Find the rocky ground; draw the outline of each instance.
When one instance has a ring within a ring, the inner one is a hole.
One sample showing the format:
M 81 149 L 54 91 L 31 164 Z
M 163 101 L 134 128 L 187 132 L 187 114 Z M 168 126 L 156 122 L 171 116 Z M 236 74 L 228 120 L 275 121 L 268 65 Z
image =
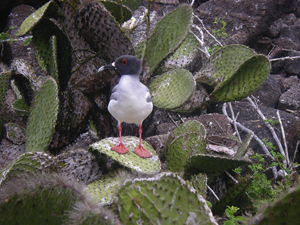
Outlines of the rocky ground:
M 285 133 L 290 161 L 299 162 L 300 155 L 297 151 L 300 132 L 300 84 L 299 80 L 300 74 L 300 46 L 300 2 L 296 0 L 255 0 L 251 1 L 229 0 L 217 0 L 201 1 L 197 0 L 193 6 L 194 12 L 203 22 L 205 26 L 211 33 L 222 28 L 221 23 L 215 23 L 215 18 L 219 18 L 226 22 L 225 31 L 229 36 L 225 37 L 218 37 L 223 45 L 234 44 L 242 44 L 254 49 L 256 53 L 266 55 L 271 62 L 271 73 L 259 90 L 254 93 L 253 97 L 265 117 L 270 120 L 278 120 L 277 112 L 279 112 Z M 111 89 L 118 79 L 116 75 L 108 74 L 100 78 L 96 75 L 97 68 L 105 63 L 101 59 L 95 58 L 84 64 L 80 74 L 76 73 L 68 74 L 69 80 L 65 84 L 62 98 L 65 99 L 56 129 L 48 150 L 54 154 L 68 151 L 72 158 L 79 156 L 85 159 L 91 171 L 98 171 L 92 161 L 94 157 L 82 156 L 89 153 L 76 152 L 76 148 L 85 149 L 92 143 L 105 137 L 118 136 L 117 123 L 110 115 L 106 109 Z M 156 108 L 143 124 L 144 138 L 150 142 L 158 153 L 164 148 L 165 139 L 163 135 L 167 134 L 183 121 L 194 119 L 204 124 L 208 132 L 208 136 L 218 135 L 222 136 L 237 134 L 222 111 L 222 104 L 215 104 L 204 108 L 200 108 L 190 113 L 169 113 L 164 110 Z M 5 133 L 0 146 L 0 169 L 4 168 L 10 162 L 25 151 L 25 120 L 14 111 L 12 104 L 16 99 L 13 89 L 8 89 L 1 110 Z M 14 35 L 24 19 L 47 1 L 25 0 L 15 2 L 6 0 L 2 0 L 0 12 L 0 32 L 6 31 L 13 25 L 10 35 Z M 267 139 L 278 149 L 276 142 L 265 124 L 256 111 L 247 100 L 232 102 L 233 110 L 239 123 L 251 130 L 261 139 Z M 39 76 L 48 75 L 39 66 L 35 56 L 36 48 L 32 43 L 25 47 L 18 41 L 1 43 L 0 49 L 1 53 L 0 60 L 3 67 L 9 67 L 15 59 L 24 59 L 29 62 Z M 155 0 L 152 6 L 153 25 L 167 12 L 186 2 L 182 0 Z M 86 42 L 74 31 L 70 38 L 77 48 L 89 48 L 97 43 Z M 203 53 L 199 52 L 197 63 L 190 69 L 194 74 L 200 69 L 207 59 Z M 123 135 L 131 135 L 136 136 L 138 132 L 137 127 L 133 125 L 124 125 Z M 88 121 L 92 119 L 97 130 L 97 137 L 88 135 L 90 127 Z M 261 146 L 253 139 L 250 146 L 254 152 L 264 153 Z M 275 123 L 274 130 L 283 144 L 280 123 Z M 211 37 L 205 32 L 205 45 L 212 46 Z M 75 20 L 71 15 L 64 15 L 66 20 Z M 10 134 L 12 129 L 18 134 L 13 138 Z M 199 21 L 194 17 L 194 24 L 200 27 Z M 73 31 L 72 22 L 66 29 Z M 72 63 L 73 70 L 77 64 L 75 59 Z M 247 134 L 239 130 L 243 139 Z M 147 0 L 141 4 L 147 8 Z M 18 124 L 17 128 L 11 126 L 11 123 Z M 231 116 L 228 106 L 226 112 Z M 80 178 L 86 182 L 87 177 Z M 132 38 L 139 38 L 138 34 Z M 139 13 L 140 7 L 135 13 Z M 112 62 L 114 56 L 110 56 Z M 77 163 L 72 161 L 72 165 Z M 74 167 L 70 166 L 70 171 Z

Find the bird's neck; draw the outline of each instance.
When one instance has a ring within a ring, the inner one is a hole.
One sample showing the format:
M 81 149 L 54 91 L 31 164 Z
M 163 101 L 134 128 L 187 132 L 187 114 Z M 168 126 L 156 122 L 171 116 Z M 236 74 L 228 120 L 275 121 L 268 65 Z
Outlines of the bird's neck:
M 134 74 L 136 75 L 122 75 L 120 79 L 120 83 L 122 80 L 129 80 L 139 82 L 139 74 Z

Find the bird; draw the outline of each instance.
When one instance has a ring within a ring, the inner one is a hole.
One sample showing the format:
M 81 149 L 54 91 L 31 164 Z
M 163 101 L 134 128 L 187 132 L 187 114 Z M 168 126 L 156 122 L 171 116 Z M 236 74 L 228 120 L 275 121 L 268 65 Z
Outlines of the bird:
M 139 75 L 142 69 L 142 61 L 135 56 L 131 55 L 122 55 L 116 59 L 113 63 L 102 66 L 98 69 L 98 72 L 108 69 L 116 69 L 121 73 L 121 77 L 118 84 L 113 87 L 108 106 L 108 110 L 111 115 L 118 121 L 119 139 L 119 144 L 110 149 L 120 154 L 124 154 L 128 152 L 128 150 L 125 146 L 122 141 L 122 122 L 135 124 L 139 126 L 139 145 L 134 151 L 137 155 L 143 158 L 149 158 L 153 155 L 142 146 L 142 124 L 145 119 L 150 115 L 153 109 L 153 106 L 149 89 L 143 84 L 139 81 Z

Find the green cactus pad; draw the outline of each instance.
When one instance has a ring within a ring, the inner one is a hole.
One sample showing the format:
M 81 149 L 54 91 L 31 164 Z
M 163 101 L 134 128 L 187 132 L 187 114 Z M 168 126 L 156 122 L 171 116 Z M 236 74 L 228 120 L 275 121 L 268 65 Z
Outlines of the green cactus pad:
M 65 90 L 71 74 L 71 47 L 68 39 L 62 31 L 53 21 L 44 19 L 33 29 L 33 41 L 37 49 L 36 54 L 38 62 L 41 68 L 48 70 L 52 77 L 56 80 L 59 85 L 61 90 Z
M 165 109 L 167 110 L 171 110 L 180 106 L 186 102 L 190 97 L 194 91 L 196 86 L 196 83 L 192 75 L 188 70 L 182 69 L 177 69 L 172 71 L 162 74 L 152 81 L 149 87 L 151 94 L 153 104 L 159 108 Z
M 56 176 L 42 175 L 44 176 L 26 177 L 18 178 L 10 181 L 1 187 L 0 196 L 0 211 L 1 215 L 0 222 L 3 225 L 10 225 L 14 224 L 31 225 L 39 224 L 50 225 L 54 225 L 63 224 L 68 218 L 68 211 L 72 209 L 74 203 L 82 197 L 82 191 L 83 187 L 73 182 L 68 182 L 62 177 Z
M 1 174 L 0 185 L 5 181 L 9 180 L 17 176 L 17 177 L 24 174 L 25 173 L 29 174 L 30 173 L 42 172 L 46 173 L 53 172 L 57 170 L 58 166 L 56 163 L 56 160 L 52 158 L 52 156 L 42 152 L 29 152 L 21 155 L 12 163 L 3 170 L 2 169 Z M 59 166 L 63 166 L 60 162 Z
M 235 155 L 236 158 L 239 158 L 244 157 L 247 152 L 249 146 L 252 139 L 254 135 L 253 131 L 252 133 L 251 131 L 245 138 L 245 139 L 242 144 L 238 149 L 236 154 Z
M 150 76 L 156 68 L 157 68 L 159 64 L 164 58 L 175 50 L 185 38 L 188 32 L 193 12 L 191 5 L 182 5 L 171 12 L 158 22 L 148 42 L 145 52 L 145 58 L 150 71 L 149 72 Z
M 26 141 L 26 152 L 46 151 L 51 139 L 55 129 L 57 118 L 59 106 L 58 93 L 58 88 L 56 83 L 53 78 L 48 78 L 44 83 L 37 94 L 31 106 L 29 117 L 27 122 Z
M 108 1 L 104 0 L 106 1 L 101 1 L 101 2 L 105 7 L 112 15 L 116 20 L 117 22 L 122 23 L 126 21 L 131 18 L 132 15 L 131 10 L 124 5 L 122 6 L 116 2 L 112 1 Z M 122 10 L 123 15 L 123 19 L 121 15 L 121 10 Z
M 17 36 L 22 36 L 26 34 L 34 28 L 46 14 L 51 15 L 53 15 L 57 13 L 58 9 L 58 5 L 53 1 L 50 1 L 48 2 L 37 10 L 24 20 L 19 29 L 17 33 Z
M 282 197 L 281 198 L 277 198 L 273 203 L 269 204 L 265 210 L 257 216 L 256 223 L 254 224 L 263 225 L 267 225 L 272 224 L 276 225 L 287 224 L 299 225 L 300 223 L 299 217 L 300 199 L 300 186 L 297 187 L 292 189 Z
M 171 133 L 169 137 L 166 145 L 167 151 L 167 167 L 170 171 L 174 172 L 178 172 L 183 171 L 185 163 L 190 156 L 199 153 L 206 153 L 206 131 L 204 126 L 199 121 L 191 120 L 184 123 L 178 127 Z M 174 139 L 171 142 L 170 139 Z
M 130 136 L 122 137 L 122 141 L 129 151 L 128 153 L 124 154 L 120 154 L 116 152 L 111 150 L 111 146 L 112 147 L 119 144 L 119 138 L 117 137 L 112 138 L 112 137 L 104 139 L 94 144 L 90 145 L 89 151 L 98 157 L 98 154 L 103 154 L 109 157 L 117 162 L 122 165 L 134 171 L 145 174 L 154 174 L 159 172 L 161 168 L 160 160 L 151 146 L 146 142 L 142 140 L 143 147 L 147 150 L 152 154 L 152 158 L 142 158 L 134 153 L 135 148 L 139 145 L 139 138 Z
M 197 82 L 205 83 L 215 88 L 218 84 L 232 76 L 232 75 L 246 60 L 255 55 L 254 51 L 246 46 L 240 45 L 229 45 L 221 48 L 212 54 L 209 59 L 202 68 L 195 76 Z
M 92 48 L 92 49 L 98 53 L 100 59 L 104 59 L 108 62 L 111 62 L 121 55 L 133 55 L 134 53 L 132 45 L 129 38 L 125 34 L 120 27 L 108 10 L 100 3 L 90 3 L 88 4 L 84 4 L 78 11 L 78 15 L 76 23 L 78 29 L 82 35 Z
M 214 102 L 228 102 L 233 101 L 240 100 L 246 97 L 254 92 L 263 84 L 270 72 L 271 67 L 268 58 L 262 55 L 255 55 L 244 62 L 233 75 L 229 78 L 218 84 L 212 94 L 212 98 L 214 99 Z
M 198 47 L 199 43 L 196 37 L 192 33 L 188 32 L 187 36 L 185 38 L 177 49 L 167 58 L 162 67 L 159 67 L 157 71 L 155 72 L 158 74 L 169 71 L 175 69 L 181 68 L 185 68 L 194 60 L 196 56 L 198 51 Z
M 192 185 L 197 192 L 206 199 L 207 189 L 207 184 L 208 178 L 206 174 L 204 173 L 199 173 L 199 174 L 191 176 L 190 183 L 191 181 Z
M 123 0 L 123 4 L 125 5 L 133 11 L 135 10 L 141 5 L 142 1 L 143 0 Z
M 16 100 L 12 103 L 12 106 L 13 110 L 19 114 L 19 115 L 24 116 L 28 116 L 29 113 L 29 109 L 28 105 L 23 98 L 20 98 Z
M 238 184 L 237 184 L 226 192 L 225 196 L 224 196 L 218 201 L 214 204 L 213 205 L 212 210 L 215 216 L 216 215 L 223 216 L 224 212 L 228 205 L 233 205 L 241 209 L 245 209 L 246 207 L 250 205 L 250 200 L 248 196 L 246 194 L 247 189 L 251 184 L 253 180 L 252 176 L 247 178 L 241 179 Z
M 196 193 L 195 189 L 191 188 L 184 180 L 177 175 L 169 172 L 162 173 L 150 178 L 137 178 L 133 180 L 128 180 L 124 182 L 124 186 L 119 190 L 118 202 L 119 214 L 123 224 L 177 224 L 217 224 L 204 198 Z
M 201 154 L 197 154 L 192 156 L 188 159 L 188 160 L 185 165 L 185 173 L 188 178 L 190 176 L 189 175 L 201 173 L 211 173 L 220 172 L 220 171 L 233 169 L 240 166 L 245 165 L 249 165 L 252 163 L 251 160 L 244 158 L 234 158 L 224 157 L 213 155 Z

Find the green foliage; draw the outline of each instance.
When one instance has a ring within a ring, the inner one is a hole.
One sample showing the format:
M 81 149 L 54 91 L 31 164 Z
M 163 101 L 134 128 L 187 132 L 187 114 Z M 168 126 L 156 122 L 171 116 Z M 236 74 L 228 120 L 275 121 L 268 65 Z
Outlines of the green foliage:
M 36 96 L 31 106 L 30 112 L 27 124 L 26 139 L 26 152 L 46 151 L 55 130 L 59 106 L 58 93 L 58 88 L 56 83 L 54 79 L 48 78 L 43 84 Z
M 13 42 L 13 38 L 10 37 L 9 34 L 12 29 L 14 29 L 13 25 L 12 27 L 11 25 L 8 30 L 5 32 L 1 32 L 0 35 L 0 42 L 5 41 L 3 40 L 8 40 L 9 39 L 11 43 Z
M 226 216 L 230 219 L 226 221 L 225 220 L 224 225 L 236 225 L 241 224 L 238 222 L 246 222 L 246 218 L 241 216 L 237 216 L 233 215 L 240 209 L 238 207 L 232 206 L 227 206 L 227 209 L 225 211 Z
M 268 119 L 267 118 L 263 121 L 268 123 L 270 123 L 268 124 L 274 125 L 280 122 L 278 120 Z
M 250 168 L 252 172 L 253 180 L 252 184 L 248 189 L 247 191 L 250 197 L 256 200 L 262 200 L 269 199 L 273 197 L 273 189 L 271 185 L 271 181 L 267 179 L 267 177 L 265 173 L 262 172 L 265 170 L 263 166 L 265 160 L 262 155 L 261 155 L 257 153 L 256 154 L 251 157 L 251 158 L 256 160 L 258 162 L 248 166 Z
M 124 5 L 122 4 L 119 4 L 113 1 L 101 1 L 101 2 L 105 7 L 112 15 L 116 20 L 118 22 L 121 24 L 125 21 L 126 21 L 131 18 L 132 15 L 131 10 Z M 120 2 L 122 3 L 122 1 Z
M 160 20 L 157 24 L 150 37 L 146 47 L 145 54 L 145 58 L 150 71 L 149 72 L 150 76 L 158 66 L 162 60 L 176 49 L 184 39 L 188 33 L 189 27 L 190 22 L 192 17 L 192 9 L 190 5 L 184 5 L 177 8 L 167 15 Z
M 212 32 L 214 36 L 218 39 L 225 39 L 231 35 L 227 34 L 225 30 L 226 28 L 227 23 L 222 19 L 218 18 L 215 18 L 215 22 L 214 20 L 213 24 L 221 24 L 222 27 L 218 29 L 213 29 Z M 213 48 L 207 47 L 209 54 L 211 54 L 215 51 L 219 50 L 221 46 L 215 44 L 211 47 Z M 213 37 L 212 40 L 213 41 L 214 41 Z

